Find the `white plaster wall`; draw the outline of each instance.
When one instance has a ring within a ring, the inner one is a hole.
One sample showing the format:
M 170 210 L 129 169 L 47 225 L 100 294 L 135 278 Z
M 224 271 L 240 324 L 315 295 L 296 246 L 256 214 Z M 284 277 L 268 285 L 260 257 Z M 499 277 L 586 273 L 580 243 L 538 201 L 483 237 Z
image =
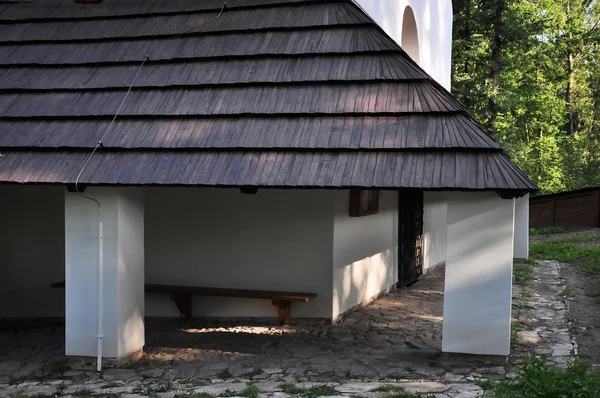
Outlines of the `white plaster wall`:
M 292 317 L 316 317 L 331 318 L 332 308 L 331 288 L 332 284 L 333 207 L 334 191 L 292 190 L 276 190 L 260 189 L 256 195 L 241 194 L 239 189 L 181 188 L 153 188 L 146 192 L 146 283 L 192 285 L 213 287 L 311 292 L 317 293 L 317 298 L 307 303 L 292 303 Z M 195 316 L 277 316 L 270 301 L 211 297 L 194 297 L 193 312 Z M 167 295 L 146 294 L 146 315 L 151 316 L 179 316 L 176 307 Z
M 443 192 L 424 192 L 424 208 L 423 221 L 424 243 L 423 260 L 425 273 L 445 263 L 446 259 L 447 212 L 448 208 L 445 193 Z
M 100 201 L 103 224 L 103 328 L 103 356 L 117 358 L 143 347 L 144 343 L 144 212 L 142 191 L 134 188 L 93 188 L 86 189 L 85 195 Z M 65 192 L 65 208 L 66 320 L 66 355 L 95 356 L 97 349 L 99 293 L 99 225 L 97 204 L 75 193 Z
M 511 316 L 514 200 L 503 200 L 494 192 L 448 192 L 448 233 L 444 304 L 443 334 L 442 351 L 449 352 L 491 355 L 508 355 L 510 348 L 510 324 Z
M 335 193 L 335 212 L 333 240 L 333 318 L 397 283 L 397 230 L 398 216 L 397 209 L 398 193 L 393 191 L 381 191 L 379 214 L 361 217 L 352 217 L 348 216 L 349 206 L 349 191 L 340 191 Z
M 355 0 L 383 29 L 391 37 L 400 45 L 402 41 L 402 31 L 404 11 L 408 5 L 413 9 L 417 25 L 420 49 L 420 66 L 443 86 L 450 91 L 451 78 L 452 32 L 452 0 Z
M 50 284 L 64 280 L 64 263 L 65 259 L 64 238 L 64 196 L 62 187 L 0 185 L 0 276 L 0 317 L 64 317 L 64 290 L 50 288 Z
M 144 193 L 142 189 L 128 188 L 123 188 L 119 190 L 118 203 L 118 211 L 119 215 L 118 224 L 119 241 L 118 250 L 118 323 L 119 327 L 118 334 L 119 338 L 118 345 L 119 356 L 127 355 L 143 346 L 145 341 L 144 314 L 145 303 L 144 294 L 145 268 L 144 225 Z
M 65 192 L 65 218 L 66 288 L 64 293 L 66 298 L 66 317 L 65 321 L 66 337 L 66 355 L 74 355 L 93 356 L 97 348 L 98 312 L 98 279 L 99 253 L 98 207 L 95 203 L 74 193 Z M 104 283 L 110 293 L 105 295 L 104 306 L 104 352 L 110 356 L 117 356 L 118 346 L 116 333 L 109 333 L 118 329 L 118 320 L 116 316 L 110 316 L 118 308 L 117 293 L 114 289 L 117 282 L 118 205 L 117 196 L 104 189 L 91 188 L 86 190 L 86 196 L 90 196 L 101 202 L 104 227 Z
M 520 198 L 515 199 L 515 219 L 514 242 L 514 257 L 518 259 L 524 259 L 528 258 L 529 250 L 529 194 L 528 194 Z

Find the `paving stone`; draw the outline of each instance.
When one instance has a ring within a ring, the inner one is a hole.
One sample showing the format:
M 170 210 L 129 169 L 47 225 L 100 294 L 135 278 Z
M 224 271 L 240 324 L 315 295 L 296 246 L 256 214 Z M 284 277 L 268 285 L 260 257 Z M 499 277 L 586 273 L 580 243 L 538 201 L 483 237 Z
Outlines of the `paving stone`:
M 401 383 L 400 385 L 406 390 L 413 393 L 427 394 L 430 393 L 438 393 L 448 391 L 451 387 L 447 385 L 437 382 L 431 382 L 426 381 L 422 382 L 415 382 Z
M 343 383 L 336 387 L 336 391 L 337 390 L 343 393 L 348 393 L 352 394 L 357 393 L 357 394 L 369 392 L 385 384 L 384 383 L 376 382 L 351 382 L 349 383 Z
M 234 392 L 243 390 L 251 378 L 262 391 L 259 398 L 292 398 L 279 390 L 282 383 L 293 383 L 303 388 L 326 384 L 334 386 L 343 396 L 360 395 L 369 398 L 382 398 L 386 393 L 370 391 L 384 384 L 399 384 L 411 392 L 434 395 L 441 398 L 478 396 L 482 391 L 475 383 L 485 375 L 491 379 L 508 377 L 502 362 L 474 356 L 440 358 L 443 296 L 443 268 L 439 275 L 426 275 L 410 289 L 394 292 L 357 311 L 350 313 L 342 324 L 330 325 L 316 321 L 300 320 L 292 327 L 266 326 L 273 320 L 247 319 L 235 323 L 224 320 L 192 321 L 185 326 L 185 333 L 175 332 L 182 329 L 179 320 L 152 320 L 147 322 L 145 355 L 139 366 L 128 369 L 106 369 L 101 380 L 95 370 L 93 361 L 79 360 L 72 362 L 73 372 L 64 373 L 76 383 L 66 388 L 65 394 L 71 394 L 84 387 L 98 391 L 107 391 L 101 387 L 112 381 L 123 381 L 123 386 L 111 388 L 132 398 L 140 396 L 131 392 L 143 375 L 145 385 L 172 380 L 173 386 L 169 392 L 159 394 L 159 398 L 172 398 L 177 391 L 206 392 L 217 395 L 229 390 Z M 563 288 L 558 263 L 548 262 L 534 268 L 534 283 L 526 289 L 535 293 L 532 299 L 515 294 L 512 318 L 524 322 L 516 337 L 532 345 L 526 345 L 528 352 L 546 356 L 551 363 L 562 367 L 578 348 L 567 323 L 568 303 L 558 295 Z M 39 367 L 51 360 L 64 357 L 64 330 L 55 338 L 51 333 L 34 335 L 27 331 L 17 336 L 10 335 L 10 349 L 0 354 L 0 391 L 1 397 L 9 387 L 2 370 L 12 375 L 22 369 Z M 48 347 L 48 351 L 29 347 L 32 341 Z M 33 390 L 37 387 L 35 383 L 23 384 L 23 390 Z M 228 371 L 232 377 L 225 381 L 219 374 Z M 211 383 L 203 387 L 196 384 L 203 381 Z M 5 336 L 0 333 L 0 344 L 4 344 Z M 254 370 L 260 368 L 263 373 L 252 375 Z
M 451 373 L 447 373 L 444 377 L 445 380 L 451 382 L 457 382 L 462 380 L 466 377 L 463 375 Z

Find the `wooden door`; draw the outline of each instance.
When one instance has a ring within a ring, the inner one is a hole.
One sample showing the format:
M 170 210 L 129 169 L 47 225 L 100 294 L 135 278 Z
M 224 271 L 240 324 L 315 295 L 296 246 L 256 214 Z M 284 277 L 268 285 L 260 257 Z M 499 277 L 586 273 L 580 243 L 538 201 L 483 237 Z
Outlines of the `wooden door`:
M 398 218 L 399 216 L 398 229 L 398 280 L 397 287 L 405 287 L 417 281 L 419 277 L 423 274 L 423 191 L 400 191 L 399 195 Z

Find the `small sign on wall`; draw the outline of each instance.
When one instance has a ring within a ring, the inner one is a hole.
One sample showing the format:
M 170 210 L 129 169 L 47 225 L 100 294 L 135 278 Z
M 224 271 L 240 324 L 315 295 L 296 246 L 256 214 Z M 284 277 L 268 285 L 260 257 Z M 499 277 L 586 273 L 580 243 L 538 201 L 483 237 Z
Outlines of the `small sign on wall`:
M 353 189 L 350 194 L 350 202 L 349 213 L 350 217 L 359 217 L 377 214 L 379 210 L 379 190 L 373 190 Z

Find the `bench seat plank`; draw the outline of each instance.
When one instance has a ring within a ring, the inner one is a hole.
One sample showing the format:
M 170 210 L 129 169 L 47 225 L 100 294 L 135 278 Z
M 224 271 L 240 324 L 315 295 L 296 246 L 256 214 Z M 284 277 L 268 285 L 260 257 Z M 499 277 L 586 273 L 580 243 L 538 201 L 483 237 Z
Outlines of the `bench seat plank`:
M 313 293 L 288 292 L 255 290 L 237 289 L 185 286 L 159 285 L 153 284 L 145 284 L 145 291 L 155 293 L 185 294 L 209 296 L 228 297 L 259 299 L 265 299 L 281 301 L 300 301 L 307 302 L 317 296 Z
M 169 294 L 171 299 L 174 301 L 182 317 L 188 319 L 192 316 L 192 296 L 196 295 L 205 296 L 228 297 L 256 299 L 265 299 L 272 300 L 272 303 L 276 308 L 280 321 L 281 325 L 288 325 L 290 320 L 290 302 L 295 301 L 306 302 L 317 297 L 315 293 L 290 292 L 224 288 L 185 286 L 169 285 L 145 284 L 145 292 Z M 51 288 L 65 288 L 65 280 L 51 284 Z

